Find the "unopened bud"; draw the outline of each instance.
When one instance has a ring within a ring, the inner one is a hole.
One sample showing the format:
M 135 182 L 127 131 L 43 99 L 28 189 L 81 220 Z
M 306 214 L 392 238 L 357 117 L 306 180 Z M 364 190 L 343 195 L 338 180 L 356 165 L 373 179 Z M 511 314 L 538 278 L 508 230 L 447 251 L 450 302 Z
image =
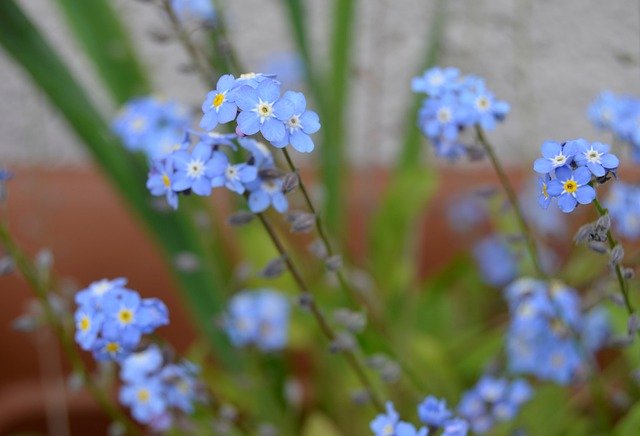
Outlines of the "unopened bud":
M 266 267 L 261 271 L 260 275 L 264 278 L 272 279 L 277 277 L 281 275 L 284 271 L 286 266 L 285 261 L 283 257 L 279 257 L 274 259 L 268 263 Z
M 252 213 L 245 211 L 239 211 L 227 217 L 227 222 L 229 225 L 238 227 L 243 226 L 249 223 L 254 219 L 255 215 Z
M 619 265 L 621 262 L 624 256 L 624 250 L 622 246 L 623 245 L 617 244 L 612 250 L 611 248 L 610 257 L 610 263 L 612 266 Z
M 342 257 L 339 255 L 334 255 L 327 258 L 326 257 L 325 264 L 326 266 L 329 271 L 334 272 L 338 271 L 342 266 Z

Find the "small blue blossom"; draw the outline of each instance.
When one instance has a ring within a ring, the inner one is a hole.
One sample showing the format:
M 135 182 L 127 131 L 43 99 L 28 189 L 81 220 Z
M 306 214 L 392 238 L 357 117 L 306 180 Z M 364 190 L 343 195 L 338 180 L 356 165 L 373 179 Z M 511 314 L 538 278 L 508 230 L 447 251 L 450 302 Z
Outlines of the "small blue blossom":
M 159 370 L 163 364 L 163 358 L 161 350 L 155 345 L 151 345 L 144 350 L 139 352 L 133 353 L 124 360 L 121 365 L 120 377 L 123 381 L 134 383 L 139 380 L 146 378 L 151 374 Z
M 444 425 L 444 422 L 451 418 L 453 414 L 447 407 L 445 399 L 440 400 L 433 396 L 428 396 L 418 406 L 418 415 L 421 421 L 429 426 L 440 427 Z
M 289 143 L 298 151 L 304 153 L 308 153 L 314 150 L 314 144 L 309 135 L 317 132 L 320 128 L 319 116 L 314 112 L 306 110 L 306 100 L 304 95 L 299 92 L 287 91 L 281 99 L 290 101 L 293 106 L 293 113 L 285 122 L 285 135 L 281 141 L 272 141 L 273 145 L 280 148 L 284 147 Z
M 617 169 L 619 162 L 618 158 L 609 152 L 610 146 L 599 142 L 589 143 L 582 139 L 580 139 L 575 141 L 577 145 L 577 153 L 575 156 L 575 160 L 578 165 L 587 167 L 595 177 L 601 177 L 605 176 L 607 172 Z
M 420 128 L 427 137 L 431 139 L 441 139 L 451 141 L 455 141 L 459 134 L 459 128 L 460 124 L 466 124 L 469 113 L 466 107 L 462 106 L 455 95 L 451 94 L 446 94 L 437 99 L 426 99 L 419 113 L 419 120 Z
M 178 209 L 178 196 L 172 187 L 175 170 L 172 159 L 170 156 L 163 159 L 154 161 L 149 172 L 148 179 L 146 185 L 152 195 L 156 196 L 160 196 L 164 195 L 168 204 L 174 209 Z
M 370 428 L 375 436 L 395 436 L 396 426 L 399 421 L 399 414 L 395 410 L 392 402 L 386 402 L 386 413 L 377 415 L 370 424 Z
M 198 382 L 197 377 L 199 370 L 197 367 L 189 362 L 185 361 L 180 364 L 173 364 L 165 366 L 159 374 L 165 383 L 166 401 L 170 406 L 180 410 L 185 413 L 192 413 L 194 410 L 194 404 L 197 399 L 198 391 Z
M 245 163 L 233 164 L 229 161 L 226 155 L 220 152 L 214 152 L 214 155 L 217 155 L 220 165 L 223 170 L 220 174 L 211 179 L 211 187 L 221 187 L 223 186 L 230 190 L 239 194 L 243 194 L 245 191 L 245 184 L 252 182 L 257 178 L 258 172 L 256 167 Z
M 273 206 L 276 211 L 283 213 L 288 210 L 288 201 L 286 196 L 283 191 L 283 181 L 279 178 L 270 178 L 266 179 L 262 179 L 251 189 L 248 200 L 249 209 L 255 213 L 259 213 L 265 211 L 269 206 Z
M 136 382 L 124 385 L 120 390 L 119 399 L 122 404 L 130 407 L 133 417 L 139 422 L 148 424 L 161 415 L 166 411 L 167 406 L 163 391 L 163 387 L 159 379 L 155 378 L 147 378 Z
M 289 120 L 294 114 L 294 105 L 289 99 L 280 99 L 280 85 L 275 81 L 270 79 L 261 81 L 255 89 L 250 86 L 243 86 L 237 90 L 235 100 L 241 111 L 237 119 L 239 129 L 246 135 L 252 135 L 261 132 L 264 138 L 272 143 L 282 141 L 285 136 L 285 121 Z
M 217 15 L 212 0 L 172 0 L 171 3 L 172 8 L 180 21 L 185 22 L 192 20 L 201 22 L 211 26 L 215 24 Z
M 474 87 L 466 86 L 461 94 L 460 101 L 470 109 L 470 113 L 471 123 L 478 124 L 485 130 L 491 130 L 495 129 L 497 122 L 503 120 L 509 111 L 510 107 L 508 103 L 496 100 L 495 96 L 485 86 L 484 81 L 480 80 L 478 84 Z
M 445 422 L 443 429 L 442 436 L 466 436 L 469 430 L 469 425 L 467 421 L 463 419 L 459 418 L 454 418 Z
M 394 436 L 427 436 L 429 432 L 428 428 L 422 427 L 418 429 L 412 424 L 404 421 L 399 421 L 396 426 Z
M 86 305 L 79 308 L 74 315 L 76 326 L 75 340 L 83 350 L 88 351 L 92 349 L 97 339 L 103 323 L 104 317 L 101 313 L 96 311 L 92 306 Z
M 235 295 L 229 303 L 224 322 L 225 329 L 232 343 L 237 346 L 254 345 L 264 351 L 278 350 L 285 347 L 288 337 L 289 311 L 289 304 L 287 300 L 282 294 L 268 290 L 261 290 L 257 291 L 244 291 Z
M 513 419 L 517 414 L 521 406 L 530 399 L 532 392 L 530 385 L 522 378 L 511 382 L 504 378 L 497 378 L 485 375 L 478 382 L 475 387 L 464 393 L 458 408 L 458 413 L 469 422 L 473 431 L 477 433 L 486 433 L 498 422 L 508 421 Z
M 640 238 L 640 187 L 635 185 L 620 182 L 613 185 L 604 203 L 607 208 L 617 232 L 623 237 L 634 240 Z
M 518 273 L 518 263 L 513 251 L 508 245 L 504 238 L 495 235 L 486 237 L 476 244 L 473 250 L 473 255 L 479 268 L 485 282 L 493 286 L 504 286 L 514 279 Z
M 550 181 L 548 185 L 547 191 L 550 195 L 558 198 L 558 205 L 563 212 L 568 213 L 572 212 L 578 203 L 583 204 L 589 204 L 595 199 L 596 195 L 594 188 L 589 185 L 591 178 L 591 172 L 585 167 L 579 167 L 574 171 L 567 167 L 560 167 L 555 170 L 556 179 Z
M 424 93 L 431 97 L 438 97 L 443 94 L 453 90 L 459 83 L 460 73 L 458 69 L 449 67 L 449 68 L 434 67 L 424 72 L 422 76 L 412 78 L 412 91 L 418 93 Z
M 534 170 L 542 175 L 551 173 L 554 169 L 569 165 L 578 151 L 575 142 L 568 142 L 563 144 L 553 141 L 547 141 L 542 144 L 542 153 L 543 157 L 538 159 L 534 163 Z
M 191 152 L 181 150 L 172 154 L 172 158 L 176 172 L 173 177 L 172 182 L 172 189 L 177 192 L 190 190 L 197 195 L 206 196 L 210 194 L 212 189 L 212 179 L 223 174 L 226 168 L 226 156 L 221 153 L 212 153 L 212 148 L 203 143 L 198 143 Z
M 235 93 L 233 88 L 235 84 L 235 79 L 233 75 L 228 74 L 220 77 L 217 83 L 216 89 L 208 93 L 202 105 L 202 110 L 204 114 L 200 122 L 200 127 L 208 132 L 215 129 L 217 125 L 227 123 L 235 119 L 237 112 L 237 106 L 235 102 Z

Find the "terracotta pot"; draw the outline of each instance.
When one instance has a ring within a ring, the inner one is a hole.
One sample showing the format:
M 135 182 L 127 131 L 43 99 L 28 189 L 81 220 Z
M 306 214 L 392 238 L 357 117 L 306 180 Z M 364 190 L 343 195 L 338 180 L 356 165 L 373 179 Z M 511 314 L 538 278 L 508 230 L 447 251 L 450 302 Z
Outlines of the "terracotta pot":
M 124 204 L 98 171 L 88 168 L 59 169 L 27 168 L 12 168 L 17 177 L 9 183 L 8 211 L 11 230 L 22 247 L 32 254 L 45 247 L 51 249 L 55 256 L 55 269 L 59 275 L 74 277 L 81 286 L 104 277 L 127 277 L 131 286 L 145 296 L 160 297 L 171 309 L 171 324 L 160 333 L 179 350 L 184 350 L 194 338 L 193 326 L 181 303 L 173 281 L 167 272 L 156 248 L 149 237 L 127 211 Z M 0 312 L 0 332 L 3 348 L 0 376 L 0 433 L 11 431 L 44 430 L 47 398 L 51 393 L 56 381 L 56 375 L 43 375 L 34 341 L 26 340 L 25 334 L 12 330 L 11 321 L 23 313 L 32 295 L 24 281 L 15 275 L 0 277 L 3 302 Z M 495 181 L 490 171 L 483 168 L 452 169 L 446 168 L 447 183 L 439 191 L 426 213 L 420 236 L 422 249 L 418 259 L 422 274 L 426 275 L 442 266 L 460 249 L 459 238 L 448 228 L 443 210 L 451 192 L 460 191 Z M 350 182 L 347 208 L 349 217 L 347 251 L 355 263 L 366 264 L 366 244 L 369 221 L 386 183 L 386 172 L 380 169 L 368 169 L 355 174 Z M 67 392 L 66 397 L 74 433 L 88 434 L 86 425 L 104 428 L 107 422 L 90 398 Z M 66 365 L 61 372 L 69 373 Z

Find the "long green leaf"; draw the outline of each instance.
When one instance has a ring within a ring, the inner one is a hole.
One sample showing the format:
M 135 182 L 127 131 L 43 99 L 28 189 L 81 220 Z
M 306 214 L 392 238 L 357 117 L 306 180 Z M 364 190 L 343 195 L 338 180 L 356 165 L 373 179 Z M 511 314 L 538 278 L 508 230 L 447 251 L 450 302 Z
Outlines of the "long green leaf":
M 178 253 L 189 252 L 203 259 L 207 259 L 207 253 L 202 245 L 200 237 L 188 215 L 181 211 L 174 213 L 160 213 L 153 210 L 144 182 L 144 174 L 140 172 L 139 167 L 111 133 L 107 124 L 64 64 L 13 0 L 0 1 L 0 42 L 11 56 L 27 71 L 36 84 L 47 96 L 52 104 L 59 109 L 78 136 L 82 139 L 94 158 L 102 167 L 122 196 L 126 199 L 158 241 L 169 259 L 174 259 Z M 172 270 L 184 289 L 186 297 L 200 325 L 213 342 L 219 357 L 230 367 L 238 367 L 233 355 L 233 349 L 212 322 L 212 317 L 221 311 L 223 306 L 222 284 L 215 272 L 208 268 L 199 268 L 194 271 L 179 270 L 171 263 Z
M 141 66 L 137 61 L 129 39 L 118 17 L 107 0 L 78 1 L 74 0 L 56 0 L 78 42 L 82 44 L 85 52 L 95 65 L 98 74 L 114 96 L 117 103 L 122 104 L 134 96 L 149 93 L 149 85 Z

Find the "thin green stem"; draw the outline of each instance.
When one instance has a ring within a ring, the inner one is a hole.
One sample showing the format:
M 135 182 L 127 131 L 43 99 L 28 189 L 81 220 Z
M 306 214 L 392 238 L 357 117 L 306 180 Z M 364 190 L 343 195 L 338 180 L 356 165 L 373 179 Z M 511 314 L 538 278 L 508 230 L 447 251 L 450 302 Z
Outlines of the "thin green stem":
M 623 297 L 625 306 L 629 315 L 633 315 L 635 311 L 629 296 L 628 285 L 623 273 L 620 265 L 616 264 L 614 268 L 619 287 Z M 601 217 L 608 214 L 608 210 L 602 207 L 598 200 L 594 199 L 593 203 L 598 213 Z M 613 249 L 617 245 L 617 241 L 613 237 L 612 233 L 609 229 L 607 232 L 607 238 L 610 249 Z M 638 332 L 639 336 L 640 332 Z
M 62 345 L 63 350 L 72 366 L 74 372 L 80 375 L 82 381 L 101 408 L 114 420 L 120 423 L 126 428 L 127 434 L 136 435 L 142 434 L 136 424 L 114 404 L 103 391 L 96 385 L 74 344 L 61 319 L 52 308 L 47 295 L 49 287 L 46 282 L 42 280 L 35 267 L 28 259 L 13 240 L 5 223 L 0 222 L 0 241 L 15 263 L 18 269 L 34 292 L 42 307 L 48 323 Z
M 479 141 L 490 160 L 511 205 L 519 225 L 521 231 L 525 239 L 525 243 L 536 273 L 539 277 L 546 277 L 540 262 L 533 233 L 530 228 L 525 218 L 518 198 L 512 185 L 493 148 L 487 140 L 481 127 L 476 125 L 476 133 Z
M 311 295 L 310 291 L 303 278 L 301 273 L 291 259 L 286 249 L 282 243 L 279 237 L 263 213 L 256 214 L 271 240 L 276 249 L 284 261 L 298 288 L 301 293 L 307 295 Z M 354 351 L 346 349 L 342 353 L 347 362 L 370 395 L 373 406 L 381 413 L 384 409 L 383 402 L 377 395 L 369 378 L 362 364 L 354 352 Z M 336 335 L 323 314 L 313 299 L 308 302 L 308 307 L 323 334 L 330 342 L 336 340 Z

